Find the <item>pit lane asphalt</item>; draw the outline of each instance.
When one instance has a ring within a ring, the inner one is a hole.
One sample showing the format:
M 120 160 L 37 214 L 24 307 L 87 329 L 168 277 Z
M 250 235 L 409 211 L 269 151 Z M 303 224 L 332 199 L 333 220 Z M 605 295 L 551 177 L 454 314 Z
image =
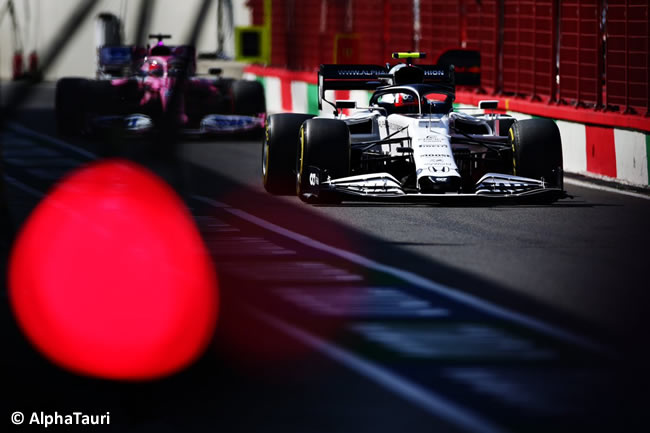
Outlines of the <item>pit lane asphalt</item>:
M 587 332 L 592 331 L 613 341 L 624 339 L 633 344 L 650 315 L 647 269 L 650 245 L 650 231 L 646 228 L 650 217 L 650 200 L 646 200 L 567 184 L 565 189 L 575 198 L 562 200 L 550 206 L 496 206 L 392 205 L 351 203 L 340 206 L 312 206 L 303 204 L 295 197 L 276 197 L 265 194 L 261 182 L 261 144 L 256 141 L 224 140 L 212 141 L 192 140 L 181 143 L 180 154 L 183 159 L 224 178 L 226 185 L 211 185 L 202 191 L 210 197 L 227 191 L 232 202 L 253 213 L 289 228 L 300 227 L 306 235 L 326 242 L 331 236 L 312 223 L 316 216 L 332 221 L 343 232 L 349 232 L 350 244 L 363 244 L 362 238 L 373 238 L 371 256 L 382 262 L 415 271 L 419 274 L 509 306 L 515 306 L 535 314 L 557 314 L 574 322 Z M 51 114 L 53 85 L 43 85 L 27 105 L 33 111 L 21 119 L 23 124 L 37 131 L 56 136 Z M 236 192 L 242 186 L 246 193 Z
M 239 195 L 236 190 L 230 193 L 229 200 L 237 206 L 285 227 L 294 228 L 311 237 L 327 242 L 331 235 L 310 222 L 324 218 L 335 223 L 341 231 L 355 233 L 346 236 L 351 245 L 368 245 L 367 237 L 373 238 L 372 248 L 362 247 L 364 253 L 380 262 L 411 270 L 418 274 L 508 306 L 556 321 L 572 321 L 584 332 L 615 341 L 622 338 L 632 345 L 644 335 L 649 311 L 647 269 L 650 241 L 647 224 L 650 219 L 650 201 L 566 184 L 566 189 L 573 198 L 562 200 L 552 205 L 446 206 L 347 203 L 340 206 L 313 206 L 302 204 L 297 197 L 273 197 L 264 193 L 261 183 L 261 146 L 259 142 L 185 142 L 181 153 L 186 160 L 215 172 L 256 195 Z
M 567 185 L 567 190 L 576 197 L 550 206 L 391 206 L 360 204 L 337 206 L 309 206 L 292 197 L 273 197 L 262 191 L 260 176 L 261 146 L 259 142 L 236 140 L 199 141 L 189 140 L 180 145 L 182 160 L 190 162 L 183 171 L 188 178 L 181 189 L 220 201 L 312 238 L 415 273 L 518 311 L 590 336 L 638 356 L 636 343 L 644 334 L 648 307 L 645 278 L 645 264 L 647 260 L 648 231 L 644 230 L 650 211 L 648 201 Z M 412 412 L 393 400 L 372 404 L 368 399 L 373 392 L 355 378 L 337 372 L 337 383 L 352 385 L 348 389 L 364 389 L 359 395 L 347 397 L 348 402 L 363 400 L 375 407 L 397 408 L 395 412 L 412 420 L 410 431 L 418 431 L 427 420 L 419 411 Z M 20 118 L 21 123 L 42 133 L 54 135 L 51 107 L 51 87 L 38 92 L 27 114 Z M 324 391 L 325 400 L 335 399 L 340 387 L 319 382 L 313 387 Z M 376 419 L 372 426 L 382 425 L 385 431 L 395 430 L 394 417 L 387 416 L 384 422 Z M 96 144 L 77 139 L 74 144 L 96 151 Z M 349 421 L 363 418 L 361 413 L 344 415 L 339 409 L 337 413 Z M 350 430 L 360 431 L 369 426 L 349 424 Z M 297 382 L 295 389 L 310 385 L 308 381 Z M 318 404 L 318 399 L 304 402 L 305 407 Z M 259 391 L 257 384 L 249 384 L 251 391 Z M 272 398 L 273 392 L 257 399 Z

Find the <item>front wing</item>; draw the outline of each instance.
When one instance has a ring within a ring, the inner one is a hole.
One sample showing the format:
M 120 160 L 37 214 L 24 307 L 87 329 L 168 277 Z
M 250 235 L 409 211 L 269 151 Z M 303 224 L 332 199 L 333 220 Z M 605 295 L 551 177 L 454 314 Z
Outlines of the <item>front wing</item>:
M 257 116 L 229 115 L 212 114 L 206 116 L 201 120 L 199 128 L 194 129 L 186 128 L 181 128 L 181 132 L 186 135 L 227 135 L 243 133 L 263 129 L 265 122 L 265 114 L 261 114 Z M 135 113 L 126 116 L 120 115 L 107 115 L 95 117 L 91 123 L 91 129 L 96 130 L 119 129 L 131 136 L 139 136 L 147 134 L 153 131 L 156 127 L 152 118 L 144 114 Z
M 491 202 L 502 200 L 526 202 L 550 202 L 567 197 L 566 192 L 559 188 L 548 187 L 543 181 L 524 177 L 497 173 L 487 173 L 477 182 L 473 193 L 448 193 L 440 194 L 422 193 L 405 190 L 397 179 L 389 173 L 375 173 L 332 179 L 317 167 L 309 166 L 306 173 L 310 183 L 305 190 L 305 198 L 309 201 L 317 202 L 322 201 L 326 202 L 347 200 L 366 201 L 432 202 L 452 201 L 457 200 L 466 201 L 470 199 Z

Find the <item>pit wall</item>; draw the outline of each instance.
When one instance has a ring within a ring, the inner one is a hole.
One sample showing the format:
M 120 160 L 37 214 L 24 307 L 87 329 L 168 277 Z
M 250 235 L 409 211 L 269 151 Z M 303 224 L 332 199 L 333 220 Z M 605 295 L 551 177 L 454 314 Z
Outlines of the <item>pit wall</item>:
M 499 99 L 499 110 L 519 119 L 527 119 L 535 117 L 549 117 L 556 121 L 562 137 L 564 168 L 566 172 L 611 180 L 642 187 L 650 187 L 649 169 L 650 147 L 650 119 L 585 111 L 568 106 L 554 106 L 506 97 L 493 98 L 468 91 L 456 91 L 456 101 L 461 108 L 476 107 L 480 99 Z M 299 72 L 278 68 L 255 66 L 244 67 L 244 78 L 257 80 L 264 84 L 268 113 L 285 112 L 309 113 L 324 116 L 332 116 L 332 110 L 328 108 L 324 111 L 318 111 L 318 96 L 317 75 L 313 72 Z M 357 101 L 357 106 L 367 106 L 370 92 L 364 91 L 327 91 L 326 98 L 330 100 L 351 99 Z

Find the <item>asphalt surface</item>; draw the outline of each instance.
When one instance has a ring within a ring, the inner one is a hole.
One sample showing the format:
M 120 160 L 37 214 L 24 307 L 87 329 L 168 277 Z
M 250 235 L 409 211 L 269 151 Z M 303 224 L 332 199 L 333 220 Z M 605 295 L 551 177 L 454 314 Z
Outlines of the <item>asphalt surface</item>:
M 636 431 L 648 399 L 642 394 L 646 382 L 648 302 L 646 268 L 648 260 L 650 200 L 566 184 L 570 198 L 545 206 L 403 205 L 348 203 L 338 206 L 309 206 L 295 198 L 266 195 L 261 184 L 261 143 L 255 139 L 185 140 L 177 146 L 177 158 L 161 157 L 155 143 L 70 139 L 57 143 L 52 107 L 53 87 L 46 85 L 22 108 L 13 124 L 25 126 L 1 131 L 12 223 L 19 228 L 40 199 L 62 176 L 98 157 L 126 156 L 149 167 L 171 183 L 190 207 L 219 271 L 223 301 L 218 331 L 209 350 L 194 366 L 175 376 L 150 383 L 119 383 L 79 377 L 53 366 L 30 347 L 17 328 L 5 301 L 3 315 L 8 364 L 5 371 L 9 402 L 2 416 L 16 410 L 111 410 L 114 422 L 100 431 L 387 431 Z

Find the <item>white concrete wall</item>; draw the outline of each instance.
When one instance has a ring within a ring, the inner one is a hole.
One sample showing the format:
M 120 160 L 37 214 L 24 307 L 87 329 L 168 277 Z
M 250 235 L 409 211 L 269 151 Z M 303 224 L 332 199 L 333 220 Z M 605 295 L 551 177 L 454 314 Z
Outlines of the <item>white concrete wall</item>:
M 95 17 L 102 12 L 110 12 L 119 17 L 121 8 L 125 7 L 124 33 L 126 43 L 132 43 L 135 35 L 137 14 L 141 0 L 100 0 L 87 20 L 83 22 L 72 40 L 60 54 L 56 62 L 45 77 L 49 80 L 54 80 L 62 76 L 95 76 L 95 37 L 94 33 Z M 54 37 L 71 13 L 83 0 L 14 0 L 22 37 L 24 41 L 24 55 L 26 61 L 28 53 L 36 49 L 40 56 L 48 48 Z M 148 31 L 150 33 L 169 33 L 173 37 L 166 43 L 173 44 L 182 44 L 189 36 L 192 22 L 201 0 L 154 0 L 155 6 Z M 0 77 L 7 78 L 11 76 L 11 60 L 13 52 L 12 32 L 9 16 L 6 16 L 0 26 Z M 217 24 L 216 1 L 212 1 L 197 47 L 198 52 L 215 52 L 217 44 Z M 245 6 L 245 0 L 232 0 L 234 11 L 234 25 L 250 25 L 250 13 Z M 234 38 L 230 30 L 225 41 L 227 55 L 234 55 Z M 26 7 L 29 9 L 31 18 L 27 18 Z M 0 7 L 4 6 L 6 0 L 0 0 Z

